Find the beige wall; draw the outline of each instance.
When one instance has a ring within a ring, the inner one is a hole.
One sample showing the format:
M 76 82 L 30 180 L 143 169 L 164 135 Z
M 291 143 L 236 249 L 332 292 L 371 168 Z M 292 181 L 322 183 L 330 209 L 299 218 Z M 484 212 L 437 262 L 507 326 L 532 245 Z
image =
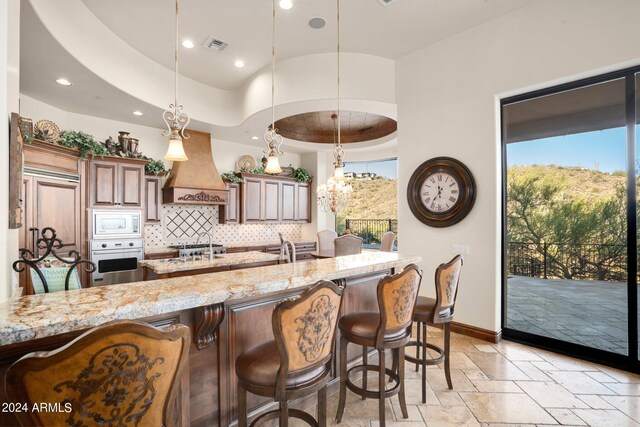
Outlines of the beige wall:
M 402 252 L 422 255 L 425 277 L 422 293 L 433 295 L 433 272 L 438 264 L 452 258 L 452 244 L 469 244 L 471 253 L 466 255 L 456 315 L 457 321 L 496 331 L 500 328 L 501 272 L 500 257 L 501 205 L 499 98 L 640 63 L 640 27 L 636 19 L 640 14 L 640 2 L 633 0 L 542 0 L 486 24 L 479 26 L 399 59 L 396 68 L 396 92 L 398 107 L 398 143 L 400 200 L 399 211 L 399 234 L 413 237 L 402 241 Z M 478 187 L 476 205 L 468 217 L 459 224 L 449 228 L 437 229 L 425 226 L 412 216 L 403 193 L 411 174 L 420 163 L 432 157 L 441 155 L 452 156 L 468 165 L 475 177 Z

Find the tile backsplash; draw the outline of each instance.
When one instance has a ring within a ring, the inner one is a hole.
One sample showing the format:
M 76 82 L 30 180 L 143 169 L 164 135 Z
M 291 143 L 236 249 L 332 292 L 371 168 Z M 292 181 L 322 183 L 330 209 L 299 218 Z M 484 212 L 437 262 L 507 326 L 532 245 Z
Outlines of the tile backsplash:
M 174 205 L 163 205 L 162 223 L 145 225 L 144 229 L 145 247 L 149 248 L 164 247 L 169 245 L 186 244 L 191 244 L 196 242 L 198 234 L 204 231 L 212 230 L 215 243 L 229 245 L 265 241 L 278 241 L 278 232 L 282 233 L 286 239 L 299 239 L 301 235 L 301 224 L 218 224 L 218 206 Z

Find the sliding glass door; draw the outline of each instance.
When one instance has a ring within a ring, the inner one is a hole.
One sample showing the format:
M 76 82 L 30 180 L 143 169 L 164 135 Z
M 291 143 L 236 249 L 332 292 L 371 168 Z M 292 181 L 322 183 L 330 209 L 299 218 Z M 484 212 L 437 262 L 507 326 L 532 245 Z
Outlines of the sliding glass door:
M 636 69 L 619 72 L 502 101 L 503 145 L 503 332 L 506 337 L 635 370 L 638 358 L 637 247 L 638 235 L 636 224 L 636 142 Z

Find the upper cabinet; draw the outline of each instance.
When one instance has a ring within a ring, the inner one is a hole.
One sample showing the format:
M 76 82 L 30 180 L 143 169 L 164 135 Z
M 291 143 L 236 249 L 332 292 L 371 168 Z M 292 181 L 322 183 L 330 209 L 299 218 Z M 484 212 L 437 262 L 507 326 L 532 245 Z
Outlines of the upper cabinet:
M 144 221 L 146 223 L 157 223 L 161 221 L 162 199 L 162 178 L 158 176 L 149 176 L 145 176 L 145 198 Z
M 90 161 L 90 175 L 89 179 L 90 195 L 90 206 L 104 208 L 140 208 L 144 206 L 143 200 L 144 170 L 145 161 L 141 160 L 103 158 L 105 159 L 95 159 Z
M 229 202 L 224 208 L 220 206 L 219 223 L 288 223 L 311 222 L 310 183 L 299 183 L 291 178 L 284 177 L 247 174 L 240 174 L 244 181 L 239 184 L 228 184 L 229 192 Z

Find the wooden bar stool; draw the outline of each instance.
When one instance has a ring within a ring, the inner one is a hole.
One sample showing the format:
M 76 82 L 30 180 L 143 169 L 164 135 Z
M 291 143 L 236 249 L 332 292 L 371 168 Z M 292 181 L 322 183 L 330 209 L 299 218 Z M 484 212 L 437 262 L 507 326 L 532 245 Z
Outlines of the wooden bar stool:
M 462 257 L 458 255 L 450 261 L 441 265 L 436 269 L 435 278 L 436 299 L 420 296 L 418 298 L 415 312 L 413 319 L 417 324 L 417 340 L 409 342 L 407 346 L 416 346 L 416 357 L 405 355 L 406 360 L 416 365 L 416 371 L 422 365 L 422 402 L 426 404 L 426 365 L 438 365 L 444 361 L 445 375 L 449 389 L 453 389 L 450 372 L 450 324 L 453 319 L 454 310 L 458 289 L 459 279 L 463 263 Z M 427 342 L 427 325 L 443 324 L 444 334 L 444 350 L 437 346 Z M 438 355 L 433 358 L 427 358 L 427 348 L 435 351 Z M 422 356 L 419 355 L 422 349 Z
M 15 412 L 20 425 L 53 426 L 129 425 L 174 426 L 181 424 L 176 405 L 177 393 L 189 352 L 190 338 L 190 329 L 183 325 L 174 325 L 163 331 L 146 323 L 131 321 L 114 321 L 92 329 L 56 351 L 30 353 L 17 361 L 8 369 L 5 384 L 7 395 L 12 402 L 32 408 L 34 404 L 50 404 L 53 409 L 57 404 L 60 410 Z
M 410 339 L 412 319 L 422 277 L 421 270 L 414 264 L 408 266 L 399 274 L 384 277 L 377 285 L 377 294 L 379 313 L 373 312 L 352 313 L 342 317 L 338 323 L 341 334 L 340 349 L 340 394 L 336 422 L 341 422 L 345 407 L 347 388 L 362 397 L 379 399 L 379 426 L 385 426 L 385 398 L 398 394 L 403 417 L 408 418 L 405 396 L 404 381 L 404 346 Z M 347 369 L 347 347 L 350 342 L 363 346 L 363 364 Z M 379 372 L 378 390 L 367 390 L 366 377 L 368 371 Z M 378 350 L 379 360 L 378 366 L 367 364 L 367 347 L 373 347 Z M 385 367 L 385 352 L 388 348 L 392 350 L 396 367 L 392 370 Z M 349 378 L 351 372 L 362 372 L 363 386 L 358 388 Z M 394 384 L 389 390 L 385 389 L 385 375 L 388 375 Z
M 247 427 L 247 391 L 257 395 L 271 397 L 279 403 L 279 409 L 262 414 L 252 422 L 251 427 L 262 421 L 278 419 L 281 427 L 288 426 L 288 417 L 301 419 L 310 425 L 322 427 L 326 426 L 326 387 L 329 376 L 337 321 L 342 299 L 342 289 L 329 281 L 320 281 L 303 292 L 300 296 L 282 301 L 275 307 L 272 317 L 272 325 L 275 340 L 258 345 L 242 352 L 236 361 L 236 371 L 238 378 L 238 427 Z M 318 392 L 317 421 L 306 412 L 288 407 L 288 400 L 309 395 Z

